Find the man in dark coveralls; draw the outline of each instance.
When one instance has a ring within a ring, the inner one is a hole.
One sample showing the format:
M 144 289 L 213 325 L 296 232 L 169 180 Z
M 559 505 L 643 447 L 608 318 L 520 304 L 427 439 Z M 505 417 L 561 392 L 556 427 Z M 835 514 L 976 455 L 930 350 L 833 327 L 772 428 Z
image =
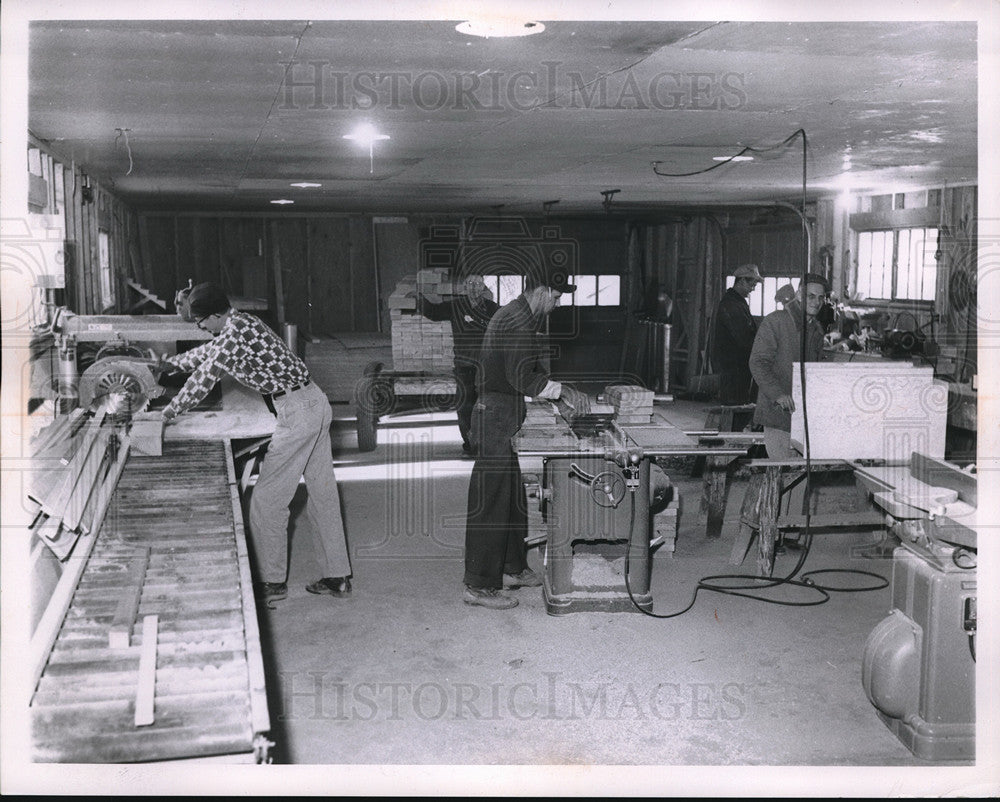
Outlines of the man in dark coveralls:
M 477 453 L 469 486 L 463 600 L 466 604 L 504 610 L 516 606 L 518 600 L 500 590 L 541 586 L 541 578 L 528 567 L 526 559 L 527 506 L 520 466 L 511 441 L 526 417 L 525 397 L 565 401 L 579 412 L 589 412 L 589 399 L 583 393 L 550 378 L 542 341 L 537 333 L 563 293 L 576 291 L 565 273 L 554 271 L 526 277 L 524 292 L 494 315 L 486 330 L 480 356 L 482 368 L 478 398 L 472 415 L 472 441 Z
M 462 289 L 464 293 L 452 300 L 444 300 L 438 294 L 420 293 L 418 309 L 423 316 L 435 321 L 450 321 L 453 335 L 454 369 L 458 395 L 457 410 L 458 425 L 463 442 L 463 450 L 467 455 L 473 452 L 470 438 L 472 411 L 477 398 L 477 375 L 479 371 L 479 356 L 485 331 L 490 320 L 499 308 L 481 275 L 469 275 L 464 280 Z
M 763 279 L 756 265 L 748 264 L 737 267 L 733 274 L 735 280 L 734 285 L 725 292 L 717 307 L 712 352 L 712 363 L 720 377 L 719 400 L 722 405 L 742 405 L 752 403 L 754 396 L 752 388 L 753 379 L 749 366 L 749 358 L 757 331 L 757 326 L 746 299 Z

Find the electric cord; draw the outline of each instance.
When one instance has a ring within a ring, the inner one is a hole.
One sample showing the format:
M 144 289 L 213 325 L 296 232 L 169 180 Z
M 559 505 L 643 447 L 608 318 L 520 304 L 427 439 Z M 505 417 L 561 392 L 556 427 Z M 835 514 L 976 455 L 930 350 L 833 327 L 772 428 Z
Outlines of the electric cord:
M 972 658 L 975 663 L 976 661 L 975 634 L 973 631 L 968 634 L 968 640 L 970 653 Z

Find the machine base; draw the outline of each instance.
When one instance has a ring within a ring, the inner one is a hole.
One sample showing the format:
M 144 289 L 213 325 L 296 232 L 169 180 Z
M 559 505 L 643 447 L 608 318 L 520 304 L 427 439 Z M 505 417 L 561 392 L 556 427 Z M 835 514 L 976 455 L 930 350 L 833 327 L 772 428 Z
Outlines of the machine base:
M 975 761 L 975 723 L 951 724 L 934 724 L 926 721 L 918 716 L 913 716 L 905 721 L 888 716 L 880 711 L 876 711 L 877 715 L 896 736 L 916 757 L 927 760 L 960 760 Z
M 577 612 L 606 612 L 610 613 L 627 612 L 641 612 L 635 608 L 636 604 L 644 611 L 651 612 L 653 604 L 651 595 L 647 593 L 633 593 L 634 605 L 624 585 L 620 588 L 576 589 L 569 593 L 557 594 L 552 593 L 547 578 L 543 582 L 543 593 L 547 614 L 556 616 Z

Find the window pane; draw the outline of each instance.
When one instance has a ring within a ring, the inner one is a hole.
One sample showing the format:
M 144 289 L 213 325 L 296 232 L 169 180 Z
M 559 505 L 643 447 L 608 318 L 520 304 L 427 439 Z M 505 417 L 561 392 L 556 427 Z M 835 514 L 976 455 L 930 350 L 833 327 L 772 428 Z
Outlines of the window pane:
M 761 291 L 761 305 L 759 314 L 765 315 L 777 310 L 780 306 L 775 299 L 775 295 L 779 286 L 789 283 L 789 277 L 765 277 Z M 752 312 L 758 313 L 752 306 Z
M 519 296 L 523 290 L 523 276 L 503 275 L 498 277 L 499 282 L 498 303 L 502 307 Z
M 920 296 L 922 300 L 935 300 L 936 292 L 937 263 L 936 256 L 939 232 L 937 228 L 924 229 L 924 240 L 922 266 L 922 280 Z
M 601 306 L 618 306 L 620 303 L 620 276 L 616 275 L 598 276 L 598 282 L 597 303 Z
M 109 234 L 105 231 L 99 231 L 99 258 L 102 308 L 106 308 L 113 305 L 114 301 L 114 295 L 112 281 L 112 275 L 110 262 L 109 241 Z
M 911 231 L 907 228 L 897 232 L 897 259 L 896 298 L 907 299 L 912 297 L 912 289 L 914 285 L 913 278 L 911 273 L 912 253 Z
M 856 292 L 860 298 L 871 297 L 871 268 L 872 232 L 861 232 L 858 236 L 858 270 L 856 286 Z
M 892 297 L 892 279 L 894 239 L 893 232 L 881 232 L 883 249 L 882 268 L 881 291 L 879 297 L 889 299 Z
M 578 306 L 595 306 L 597 295 L 597 277 L 593 275 L 583 275 L 574 277 L 574 282 L 577 287 L 575 294 L 575 304 Z

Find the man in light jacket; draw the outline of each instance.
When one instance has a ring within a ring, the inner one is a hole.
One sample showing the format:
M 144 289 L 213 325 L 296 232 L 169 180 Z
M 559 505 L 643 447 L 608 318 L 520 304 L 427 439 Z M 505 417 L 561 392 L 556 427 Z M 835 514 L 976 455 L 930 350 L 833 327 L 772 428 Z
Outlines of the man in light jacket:
M 790 446 L 791 414 L 795 408 L 792 394 L 793 363 L 803 361 L 802 346 L 803 300 L 805 304 L 806 331 L 805 361 L 821 361 L 824 331 L 815 318 L 829 289 L 829 282 L 821 275 L 808 272 L 793 299 L 784 304 L 784 308 L 771 313 L 764 318 L 755 337 L 749 361 L 750 370 L 758 387 L 758 391 L 753 422 L 763 426 L 764 442 L 769 458 L 776 459 L 797 456 Z

